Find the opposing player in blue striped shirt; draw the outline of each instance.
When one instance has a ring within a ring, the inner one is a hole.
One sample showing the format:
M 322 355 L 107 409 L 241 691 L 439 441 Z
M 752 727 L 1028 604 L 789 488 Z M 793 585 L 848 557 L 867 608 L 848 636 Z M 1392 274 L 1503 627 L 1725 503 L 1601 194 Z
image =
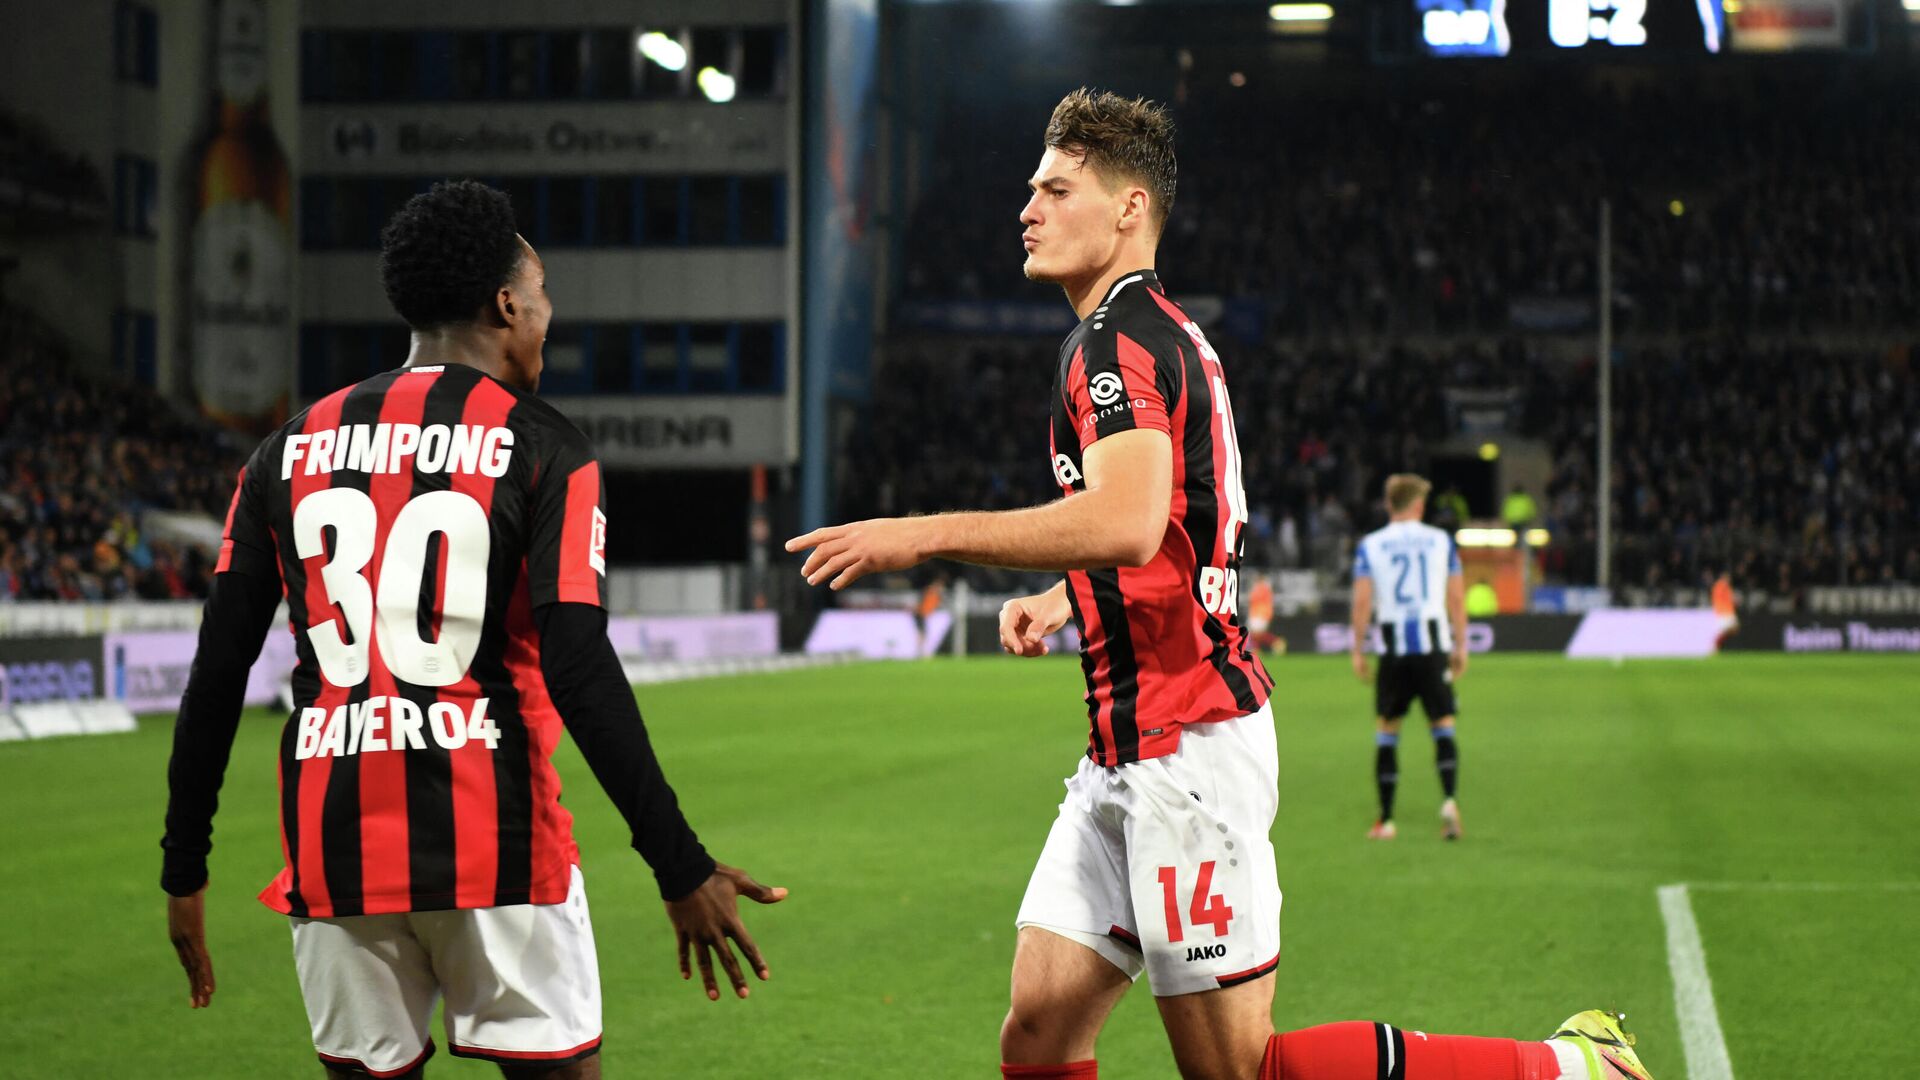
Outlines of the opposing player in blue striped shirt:
M 1454 682 L 1465 672 L 1468 660 L 1463 574 L 1457 547 L 1448 532 L 1422 523 L 1431 483 L 1415 474 L 1394 474 L 1384 485 L 1390 523 L 1360 539 L 1353 569 L 1351 658 L 1356 675 L 1364 681 L 1369 676 L 1365 647 L 1377 628 L 1381 657 L 1376 682 L 1376 773 L 1381 815 L 1368 834 L 1371 839 L 1394 839 L 1393 809 L 1398 777 L 1397 747 L 1401 723 L 1417 696 L 1429 721 L 1444 798 L 1440 812 L 1445 839 L 1454 840 L 1461 836 L 1461 819 L 1455 797 L 1458 768 Z

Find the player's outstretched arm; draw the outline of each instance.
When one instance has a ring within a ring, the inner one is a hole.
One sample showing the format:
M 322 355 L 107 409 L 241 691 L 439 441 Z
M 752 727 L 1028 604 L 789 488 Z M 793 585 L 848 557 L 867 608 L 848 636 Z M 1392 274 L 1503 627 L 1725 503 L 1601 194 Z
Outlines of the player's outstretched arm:
M 1146 565 L 1158 551 L 1168 526 L 1172 477 L 1172 444 L 1164 431 L 1142 428 L 1115 433 L 1091 445 L 1084 454 L 1086 488 L 1069 497 L 1037 507 L 1009 511 L 944 513 L 920 517 L 876 519 L 818 529 L 786 542 L 789 553 L 813 548 L 801 571 L 810 584 L 827 584 L 837 590 L 868 574 L 905 569 L 935 557 L 1023 570 L 1053 571 Z
M 259 654 L 280 599 L 279 577 L 261 573 L 226 572 L 215 575 L 204 610 L 195 657 L 175 724 L 173 747 L 168 769 L 169 792 L 161 885 L 168 894 L 169 936 L 188 979 L 192 1008 L 208 1006 L 216 985 L 204 930 L 204 901 L 213 818 L 244 701 L 248 674 Z
M 551 603 L 538 608 L 542 672 L 557 710 L 597 779 L 630 826 L 634 846 L 651 866 L 676 934 L 682 977 L 691 978 L 690 952 L 696 957 L 710 1000 L 720 998 L 711 955 L 716 953 L 738 996 L 748 997 L 747 982 L 731 947 L 736 943 L 762 981 L 770 977 L 768 966 L 740 920 L 736 900 L 740 895 L 766 905 L 784 899 L 788 890 L 761 885 L 743 871 L 716 862 L 705 850 L 686 820 L 652 750 L 632 689 L 606 636 L 606 611 L 588 603 Z
M 1005 652 L 1024 657 L 1045 656 L 1050 651 L 1043 638 L 1063 627 L 1071 616 L 1071 608 L 1067 595 L 1067 586 L 1064 580 L 1045 593 L 1014 598 L 1004 603 L 1000 613 L 999 630 L 1001 643 Z

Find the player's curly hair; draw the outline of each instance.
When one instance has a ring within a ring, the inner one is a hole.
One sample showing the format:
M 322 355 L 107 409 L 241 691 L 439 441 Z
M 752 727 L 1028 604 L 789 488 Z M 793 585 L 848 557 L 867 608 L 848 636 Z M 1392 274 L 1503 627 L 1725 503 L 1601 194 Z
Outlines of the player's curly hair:
M 1156 232 L 1164 228 L 1176 195 L 1177 165 L 1174 150 L 1175 124 L 1165 107 L 1143 98 L 1128 99 L 1114 93 L 1081 87 L 1065 96 L 1054 110 L 1044 136 L 1045 146 L 1084 157 L 1084 162 L 1105 177 L 1133 180 L 1147 189 Z
M 511 201 L 504 193 L 474 180 L 436 183 L 428 192 L 411 197 L 381 231 L 380 273 L 385 292 L 395 311 L 412 327 L 421 331 L 474 320 L 513 274 L 522 255 Z

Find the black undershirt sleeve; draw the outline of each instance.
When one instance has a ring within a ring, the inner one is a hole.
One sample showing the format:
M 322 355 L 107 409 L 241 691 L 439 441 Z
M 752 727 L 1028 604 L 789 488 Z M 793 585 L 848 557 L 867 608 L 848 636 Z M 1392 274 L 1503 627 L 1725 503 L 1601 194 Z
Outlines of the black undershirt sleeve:
M 541 606 L 535 613 L 541 637 L 541 667 L 552 701 L 595 776 L 628 823 L 635 848 L 653 869 L 663 899 L 676 900 L 694 891 L 714 872 L 715 864 L 687 822 L 653 752 L 633 691 L 607 636 L 607 613 L 594 604 L 552 603 Z
M 282 595 L 278 577 L 228 571 L 215 575 L 204 609 L 195 656 L 175 724 L 172 753 L 168 769 L 170 795 L 165 822 L 162 888 L 173 896 L 190 896 L 206 884 L 213 819 L 241 712 L 250 669 L 258 657 Z

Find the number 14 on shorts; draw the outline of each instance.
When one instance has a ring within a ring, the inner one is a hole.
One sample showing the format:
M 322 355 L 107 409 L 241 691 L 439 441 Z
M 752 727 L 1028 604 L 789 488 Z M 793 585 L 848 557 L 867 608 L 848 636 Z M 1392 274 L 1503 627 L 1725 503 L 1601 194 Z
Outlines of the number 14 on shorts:
M 1233 912 L 1221 894 L 1210 894 L 1216 862 L 1207 860 L 1200 865 L 1188 908 L 1188 920 L 1195 929 L 1210 924 L 1216 937 L 1226 937 Z M 1165 866 L 1158 868 L 1158 880 L 1162 887 L 1168 941 L 1175 944 L 1184 940 L 1184 930 L 1179 911 L 1179 876 L 1176 867 Z

